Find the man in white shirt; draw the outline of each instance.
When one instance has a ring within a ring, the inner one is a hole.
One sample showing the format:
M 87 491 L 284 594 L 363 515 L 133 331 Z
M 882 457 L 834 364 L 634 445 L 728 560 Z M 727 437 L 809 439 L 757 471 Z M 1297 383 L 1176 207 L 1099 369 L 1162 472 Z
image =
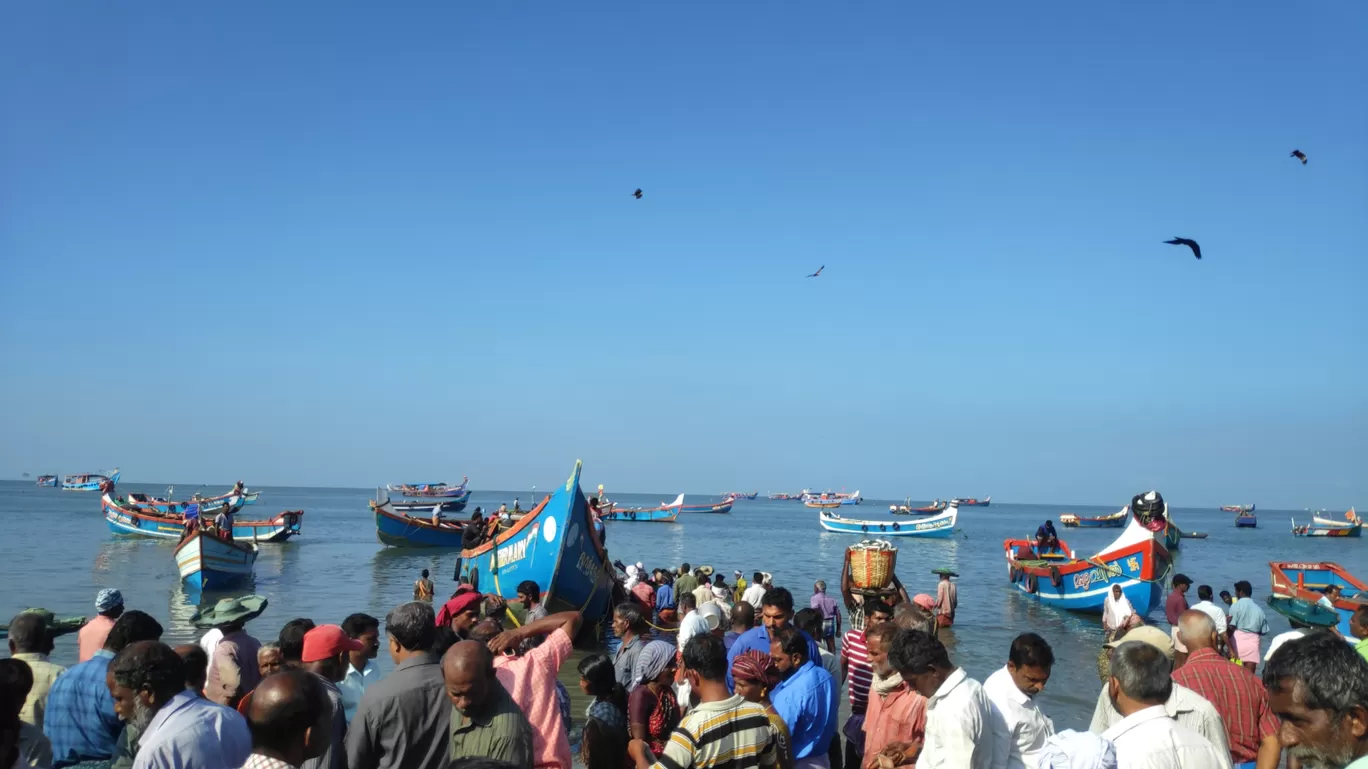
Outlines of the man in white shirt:
M 910 686 L 927 698 L 925 734 L 922 751 L 917 761 L 918 769 L 940 769 L 947 766 L 962 769 L 1002 769 L 1007 766 L 1011 737 L 987 694 L 979 683 L 969 678 L 963 669 L 953 665 L 940 641 L 921 631 L 904 629 L 896 635 L 887 659 Z
M 1213 602 L 1213 591 L 1209 585 L 1200 585 L 1197 589 L 1197 594 L 1199 598 L 1199 602 L 1191 606 L 1190 609 L 1202 611 L 1210 616 L 1217 627 L 1217 632 L 1224 636 L 1227 630 L 1227 617 L 1224 610 Z
M 1011 645 L 1007 665 L 993 673 L 982 685 L 1004 723 L 1003 728 L 1012 736 L 1006 766 L 1010 769 L 1036 769 L 1047 741 L 1054 733 L 1053 722 L 1043 714 L 1033 698 L 1043 690 L 1050 677 L 1054 659 L 1051 647 L 1042 637 L 1034 633 L 1026 633 L 1018 636 Z
M 373 660 L 378 656 L 379 644 L 379 619 L 363 613 L 357 613 L 347 617 L 342 624 L 343 631 L 350 637 L 361 642 L 363 650 L 349 653 L 349 664 L 342 681 L 337 684 L 342 694 L 346 721 L 350 723 L 364 692 L 381 677 Z
M 761 572 L 755 572 L 753 575 L 753 580 L 743 593 L 742 600 L 754 607 L 761 607 L 763 600 L 766 589 L 763 583 L 765 575 Z
M 1173 683 L 1171 677 L 1172 663 L 1158 648 L 1140 641 L 1126 641 L 1116 647 L 1112 655 L 1108 695 L 1124 719 L 1101 735 L 1115 745 L 1119 769 L 1229 769 L 1229 755 L 1221 753 L 1203 736 L 1181 725 L 1167 714 L 1164 706 L 1170 696 Z

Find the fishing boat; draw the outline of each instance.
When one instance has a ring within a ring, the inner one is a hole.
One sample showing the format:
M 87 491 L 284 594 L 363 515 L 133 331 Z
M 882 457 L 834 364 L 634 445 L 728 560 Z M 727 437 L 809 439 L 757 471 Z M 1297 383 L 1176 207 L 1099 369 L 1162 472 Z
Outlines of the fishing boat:
M 809 508 L 825 510 L 833 510 L 838 509 L 843 506 L 842 502 L 838 500 L 826 500 L 811 499 L 803 501 L 804 506 Z
M 454 485 L 446 483 L 390 484 L 385 487 L 387 491 L 401 494 L 406 497 L 437 498 L 452 498 L 464 501 L 469 499 L 468 478 L 466 476 L 460 484 Z
M 1221 506 L 1220 510 L 1224 512 L 1239 513 L 1253 513 L 1256 508 L 1256 504 L 1250 504 L 1248 505 L 1229 505 Z
M 863 520 L 845 517 L 833 512 L 823 510 L 820 515 L 820 522 L 823 529 L 830 532 L 865 535 L 876 533 L 881 537 L 910 537 L 941 538 L 953 536 L 957 516 L 957 506 L 951 505 L 944 512 L 935 516 L 907 521 L 885 521 Z
M 392 511 L 414 516 L 430 518 L 433 512 L 440 512 L 444 514 L 463 512 L 467 505 L 466 501 L 459 501 L 447 499 L 433 499 L 429 500 L 410 500 L 390 501 Z
M 200 590 L 215 590 L 232 587 L 250 580 L 253 574 L 253 568 L 259 552 L 255 544 L 221 539 L 211 531 L 197 530 L 176 546 L 174 553 L 177 566 L 182 580 L 188 588 Z
M 1363 525 L 1354 508 L 1350 508 L 1345 514 L 1345 522 L 1337 521 L 1333 519 L 1323 517 L 1318 513 L 1313 515 L 1312 522 L 1308 524 L 1297 525 L 1295 518 L 1292 522 L 1294 536 L 1334 537 L 1339 538 L 1357 538 L 1361 537 Z
M 121 474 L 117 468 L 107 475 L 91 473 L 70 475 L 64 477 L 61 484 L 62 490 L 79 491 L 100 491 L 105 483 L 117 484 Z
M 792 501 L 801 499 L 801 494 L 795 494 L 779 492 L 773 492 L 768 495 L 768 499 L 775 501 Z
M 976 498 L 952 499 L 951 503 L 961 507 L 989 507 L 991 500 L 991 495 L 981 500 Z
M 1272 595 L 1301 599 L 1314 604 L 1322 598 L 1325 590 L 1332 585 L 1338 585 L 1342 591 L 1337 599 L 1332 602 L 1339 619 L 1337 627 L 1344 638 L 1352 638 L 1349 628 L 1349 620 L 1356 610 L 1368 604 L 1368 584 L 1353 575 L 1345 568 L 1334 562 L 1308 562 L 1283 561 L 1269 563 Z
M 36 480 L 36 485 L 40 487 L 57 487 L 58 483 L 58 477 L 55 475 L 39 475 Z
M 543 588 L 542 599 L 550 613 L 572 610 L 582 613 L 585 628 L 592 628 L 605 618 L 611 604 L 614 582 L 612 565 L 591 521 L 587 501 L 580 487 L 582 463 L 577 461 L 569 478 L 510 528 L 477 548 L 462 551 L 460 573 L 478 590 L 486 594 L 498 594 L 510 601 L 516 600 L 517 584 L 530 580 Z
M 164 497 L 156 497 L 138 492 L 130 492 L 125 495 L 130 506 L 172 514 L 183 514 L 191 505 L 197 505 L 200 513 L 214 513 L 225 508 L 237 510 L 244 506 L 255 502 L 259 492 L 250 492 L 239 482 L 229 492 L 207 498 L 197 494 L 187 501 L 173 501 L 174 487 L 169 487 Z
M 729 492 L 723 496 L 725 497 L 729 497 L 734 500 L 755 500 L 758 496 L 758 492 L 752 492 L 748 493 L 740 492 Z
M 1327 628 L 1336 627 L 1339 621 L 1339 616 L 1337 612 L 1316 603 L 1297 598 L 1284 597 L 1271 594 L 1264 600 L 1274 611 L 1286 617 L 1293 628 Z
M 671 504 L 662 504 L 653 508 L 618 508 L 610 502 L 607 508 L 600 506 L 599 519 L 603 521 L 636 522 L 675 522 L 683 504 L 685 494 L 680 494 Z
M 1106 596 L 1114 585 L 1118 585 L 1140 616 L 1144 617 L 1162 602 L 1163 584 L 1171 565 L 1170 552 L 1164 544 L 1166 525 L 1166 508 L 1139 515 L 1129 506 L 1125 509 L 1131 513 L 1127 528 L 1108 546 L 1090 558 L 1080 558 L 1064 541 L 1059 542 L 1059 551 L 1037 553 L 1034 539 L 1009 539 L 1004 541 L 1009 580 L 1020 592 L 1038 600 L 1043 604 L 1070 610 L 1096 614 L 1101 613 Z
M 109 528 L 114 534 L 140 536 L 164 539 L 181 539 L 185 524 L 185 512 L 167 513 L 136 508 L 106 492 L 102 497 L 102 509 Z M 235 520 L 233 524 L 233 539 L 238 542 L 269 543 L 283 542 L 301 534 L 303 510 L 282 512 L 268 520 Z M 202 511 L 194 510 L 195 516 L 201 515 Z
M 411 515 L 395 509 L 395 505 L 384 491 L 377 490 L 377 499 L 368 502 L 374 515 L 378 539 L 382 544 L 393 547 L 430 548 L 461 548 L 465 522 L 440 520 L 437 524 L 432 523 L 431 505 L 427 505 L 428 514 Z
M 1061 524 L 1067 527 L 1090 528 L 1120 528 L 1125 526 L 1129 517 L 1129 510 L 1128 505 L 1115 513 L 1102 516 L 1081 516 L 1071 513 L 1061 514 L 1059 518 Z
M 934 501 L 931 505 L 920 507 L 911 507 L 910 498 L 905 501 L 903 505 L 890 505 L 889 511 L 893 514 L 904 515 L 924 515 L 937 513 L 946 509 L 949 503 L 938 500 Z
M 677 510 L 681 513 L 699 513 L 722 514 L 728 513 L 732 510 L 734 502 L 730 499 L 725 499 L 721 502 L 717 503 L 700 505 L 686 505 L 682 504 L 682 494 L 681 497 L 681 503 Z
M 858 490 L 852 493 L 838 493 L 832 492 L 814 493 L 808 490 L 804 490 L 800 497 L 804 503 L 817 502 L 831 502 L 837 505 L 860 505 L 863 500 Z M 811 507 L 817 507 L 814 505 L 807 505 Z
M 1235 528 L 1257 528 L 1257 516 L 1251 512 L 1237 514 L 1235 518 Z

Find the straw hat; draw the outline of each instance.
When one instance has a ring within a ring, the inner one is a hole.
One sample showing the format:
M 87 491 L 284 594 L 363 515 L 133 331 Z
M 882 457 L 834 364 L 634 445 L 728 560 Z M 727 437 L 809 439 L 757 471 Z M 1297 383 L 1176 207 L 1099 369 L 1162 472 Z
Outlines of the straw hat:
M 214 627 L 245 622 L 260 616 L 268 605 L 268 599 L 258 595 L 248 595 L 243 597 L 221 599 L 211 608 L 198 611 L 190 618 L 190 622 L 197 627 Z
M 701 565 L 703 566 L 698 566 L 696 570 L 701 573 L 705 576 L 710 577 L 714 574 L 714 568 L 709 565 Z

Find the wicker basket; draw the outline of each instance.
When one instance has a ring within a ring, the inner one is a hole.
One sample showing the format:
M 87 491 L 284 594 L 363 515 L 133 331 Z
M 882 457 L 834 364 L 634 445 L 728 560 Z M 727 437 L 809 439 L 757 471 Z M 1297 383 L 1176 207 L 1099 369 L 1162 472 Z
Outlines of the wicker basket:
M 849 552 L 851 566 L 850 573 L 855 587 L 859 589 L 876 590 L 885 588 L 890 585 L 896 564 L 897 550 L 852 549 Z

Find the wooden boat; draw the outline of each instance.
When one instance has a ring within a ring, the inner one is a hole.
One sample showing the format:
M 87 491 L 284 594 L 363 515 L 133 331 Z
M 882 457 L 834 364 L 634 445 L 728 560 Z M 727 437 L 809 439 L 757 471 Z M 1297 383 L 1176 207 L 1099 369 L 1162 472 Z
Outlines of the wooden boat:
M 467 502 L 463 500 L 441 499 L 432 499 L 430 500 L 403 500 L 390 502 L 393 511 L 416 517 L 425 517 L 430 518 L 434 511 L 438 510 L 444 514 L 461 513 L 467 506 Z
M 952 499 L 950 503 L 963 507 L 989 507 L 991 500 L 991 495 L 981 500 L 975 498 L 957 499 Z
M 722 514 L 728 513 L 732 510 L 734 502 L 728 498 L 719 503 L 699 505 L 688 505 L 680 504 L 677 510 L 681 513 L 699 513 Z
M 805 500 L 803 504 L 809 508 L 828 510 L 833 510 L 838 509 L 844 505 L 838 500 Z
M 40 487 L 57 487 L 58 483 L 58 477 L 55 475 L 39 475 L 36 480 L 36 485 Z
M 259 492 L 249 492 L 240 485 L 225 493 L 209 497 L 195 496 L 188 500 L 176 502 L 170 499 L 175 488 L 168 488 L 166 497 L 155 497 L 139 492 L 129 492 L 124 496 L 131 507 L 173 514 L 182 514 L 192 505 L 197 505 L 200 513 L 215 513 L 226 507 L 236 511 L 248 504 L 255 502 Z
M 903 505 L 890 505 L 890 513 L 901 515 L 924 515 L 937 513 L 943 511 L 947 508 L 949 503 L 937 500 L 930 505 L 921 507 L 911 507 L 909 498 Z
M 372 500 L 368 503 L 375 517 L 378 540 L 385 545 L 395 547 L 430 548 L 461 548 L 464 528 L 464 521 L 442 521 L 437 525 L 432 524 L 431 504 L 427 514 L 410 515 L 395 509 L 395 505 L 383 491 L 378 491 L 376 500 Z
M 1299 598 L 1282 597 L 1270 594 L 1265 601 L 1273 610 L 1287 618 L 1292 626 L 1303 628 L 1311 627 L 1326 628 L 1335 627 L 1340 620 L 1337 612 L 1323 607 L 1314 602 L 1303 600 Z
M 824 509 L 820 515 L 820 522 L 823 529 L 831 532 L 864 535 L 876 534 L 880 537 L 910 537 L 941 538 L 953 536 L 957 516 L 957 507 L 952 504 L 942 513 L 935 516 L 907 521 L 879 521 L 848 518 Z
M 1172 556 L 1164 543 L 1167 522 L 1162 513 L 1145 521 L 1132 513 L 1126 529 L 1109 545 L 1091 558 L 1078 558 L 1065 542 L 1060 542 L 1060 552 L 1036 553 L 1034 539 L 1009 539 L 1004 541 L 1009 580 L 1020 592 L 1048 605 L 1074 611 L 1099 614 L 1112 585 L 1120 585 L 1124 594 L 1142 618 L 1160 604 L 1163 593 L 1162 582 L 1169 570 Z
M 52 637 L 57 637 L 79 631 L 88 619 L 83 617 L 53 617 L 47 623 L 48 634 Z M 9 623 L 0 623 L 0 640 L 8 638 Z M 41 609 L 29 609 L 19 613 L 38 613 L 51 616 L 51 612 Z
M 407 497 L 436 498 L 452 498 L 467 501 L 470 493 L 468 489 L 468 476 L 458 486 L 445 483 L 399 484 L 390 484 L 385 488 L 391 492 L 399 493 Z
M 1241 513 L 1253 513 L 1256 508 L 1256 504 L 1250 504 L 1248 505 L 1229 505 L 1221 506 L 1220 510 L 1224 512 Z
M 1081 516 L 1071 513 L 1061 514 L 1059 518 L 1061 524 L 1067 527 L 1090 528 L 1120 528 L 1125 526 L 1129 518 L 1129 505 L 1115 513 L 1103 516 Z
M 800 499 L 802 495 L 778 492 L 780 493 L 769 493 L 768 498 L 773 501 L 792 501 Z
M 252 579 L 254 564 L 259 553 L 256 544 L 238 542 L 222 539 L 209 530 L 196 531 L 176 546 L 174 553 L 176 563 L 182 580 L 190 589 L 205 590 L 216 590 L 235 586 Z
M 580 487 L 582 464 L 577 461 L 569 478 L 515 524 L 478 548 L 462 551 L 461 573 L 477 589 L 486 594 L 498 594 L 511 601 L 516 600 L 517 585 L 526 579 L 542 587 L 542 599 L 551 613 L 569 610 L 582 612 L 585 628 L 593 628 L 605 618 L 611 604 L 614 582 L 612 565 L 591 521 L 587 501 Z
M 1246 514 L 1242 513 L 1235 516 L 1235 528 L 1257 528 L 1257 517 L 1252 512 Z
M 1298 526 L 1294 518 L 1292 522 L 1294 536 L 1303 536 L 1349 538 L 1360 538 L 1363 529 L 1362 521 L 1357 515 L 1355 509 L 1352 508 L 1344 514 L 1346 520 L 1342 522 L 1320 516 L 1319 514 L 1313 515 L 1312 523 Z
M 102 511 L 110 529 L 114 534 L 141 536 L 164 539 L 181 539 L 186 519 L 183 513 L 159 513 L 154 511 L 138 509 L 106 493 L 102 497 Z M 301 534 L 303 510 L 282 512 L 268 520 L 235 520 L 233 526 L 233 539 L 238 542 L 267 543 L 283 542 Z
M 858 505 L 862 503 L 863 499 L 860 495 L 859 490 L 851 493 L 830 491 L 818 493 L 805 489 L 800 495 L 800 500 L 804 502 L 815 501 L 834 501 L 844 505 Z
M 1272 595 L 1299 599 L 1313 603 L 1320 601 L 1326 588 L 1332 585 L 1340 586 L 1342 593 L 1333 603 L 1339 619 L 1337 626 L 1344 638 L 1352 638 L 1349 629 L 1349 620 L 1357 609 L 1368 604 L 1368 584 L 1353 575 L 1345 568 L 1334 562 L 1314 562 L 1276 561 L 1269 563 Z
M 603 521 L 634 522 L 675 522 L 683 504 L 684 495 L 680 494 L 674 502 L 651 508 L 618 508 L 610 502 L 607 508 L 600 506 L 599 518 Z
M 108 475 L 89 473 L 64 476 L 61 485 L 62 490 L 79 491 L 100 491 L 105 483 L 117 484 L 121 475 L 120 470 L 116 468 Z
M 740 492 L 731 492 L 723 496 L 725 497 L 729 497 L 734 500 L 755 500 L 758 496 L 758 492 L 752 492 L 748 493 Z

